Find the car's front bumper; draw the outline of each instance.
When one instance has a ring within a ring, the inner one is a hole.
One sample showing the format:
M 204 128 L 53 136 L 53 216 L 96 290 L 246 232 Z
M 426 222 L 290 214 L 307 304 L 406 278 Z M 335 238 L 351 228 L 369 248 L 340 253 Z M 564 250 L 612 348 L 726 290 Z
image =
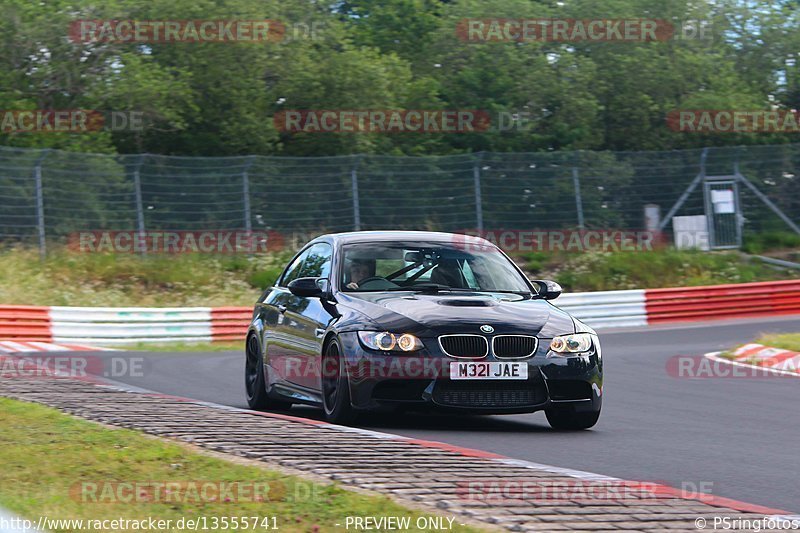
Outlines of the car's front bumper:
M 529 413 L 557 405 L 568 406 L 576 412 L 595 412 L 600 410 L 602 399 L 602 359 L 599 345 L 594 351 L 584 355 L 568 357 L 555 356 L 548 351 L 549 341 L 541 340 L 539 350 L 531 357 L 514 361 L 528 364 L 528 380 L 451 380 L 447 372 L 450 362 L 480 361 L 485 362 L 510 360 L 494 358 L 491 354 L 481 359 L 470 360 L 450 358 L 437 349 L 429 339 L 422 339 L 427 348 L 411 354 L 388 354 L 366 349 L 359 343 L 356 333 L 340 335 L 349 375 L 351 401 L 354 407 L 364 410 L 378 410 L 392 407 L 405 406 L 410 408 L 450 410 L 475 413 L 496 414 Z

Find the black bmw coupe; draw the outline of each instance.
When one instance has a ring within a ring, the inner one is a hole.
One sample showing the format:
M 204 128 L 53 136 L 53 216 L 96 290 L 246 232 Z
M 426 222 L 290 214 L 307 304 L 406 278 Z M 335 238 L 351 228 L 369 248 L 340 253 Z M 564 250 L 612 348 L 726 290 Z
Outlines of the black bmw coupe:
M 246 394 L 251 409 L 282 410 L 296 403 L 320 406 L 331 423 L 352 424 L 359 412 L 371 410 L 425 409 L 490 414 L 528 413 L 543 409 L 552 428 L 583 429 L 594 426 L 600 414 L 602 399 L 602 358 L 597 332 L 547 301 L 558 297 L 562 289 L 553 281 L 531 280 L 497 247 L 484 239 L 448 233 L 381 231 L 323 235 L 308 243 L 287 265 L 280 278 L 259 297 L 246 338 Z

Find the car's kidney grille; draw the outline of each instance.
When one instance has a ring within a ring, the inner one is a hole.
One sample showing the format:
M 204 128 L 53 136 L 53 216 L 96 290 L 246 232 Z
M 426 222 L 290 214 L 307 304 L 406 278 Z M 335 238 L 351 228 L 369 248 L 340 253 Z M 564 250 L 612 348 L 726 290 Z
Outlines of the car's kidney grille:
M 488 342 L 486 338 L 478 335 L 445 335 L 438 338 L 442 349 L 446 354 L 454 357 L 475 358 L 481 358 L 486 356 L 488 352 Z
M 437 383 L 433 391 L 433 399 L 439 405 L 484 408 L 509 408 L 530 406 L 543 403 L 546 399 L 546 391 L 541 385 L 530 381 L 442 381 Z
M 538 340 L 535 336 L 512 335 L 503 335 L 494 337 L 493 342 L 493 351 L 495 356 L 502 358 L 518 358 L 527 357 L 533 355 L 537 348 Z

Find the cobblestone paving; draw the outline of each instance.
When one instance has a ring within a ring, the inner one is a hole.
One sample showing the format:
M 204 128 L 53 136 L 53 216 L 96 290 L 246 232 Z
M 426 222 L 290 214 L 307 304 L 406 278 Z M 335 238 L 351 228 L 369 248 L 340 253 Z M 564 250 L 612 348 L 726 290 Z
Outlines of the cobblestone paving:
M 696 531 L 695 520 L 701 517 L 708 519 L 709 530 L 714 516 L 755 518 L 763 516 L 669 495 L 648 493 L 626 494 L 622 497 L 554 498 L 544 495 L 550 488 L 562 485 L 573 490 L 577 482 L 586 487 L 612 480 L 601 476 L 580 478 L 558 469 L 489 457 L 473 457 L 455 450 L 369 432 L 360 432 L 320 423 L 310 423 L 158 395 L 123 390 L 72 379 L 5 379 L 0 375 L 0 395 L 47 405 L 76 416 L 110 425 L 136 429 L 151 434 L 190 443 L 197 446 L 319 476 L 342 484 L 383 493 L 447 515 L 453 515 L 513 531 L 595 531 L 599 530 Z M 533 499 L 525 496 L 529 493 L 474 494 L 466 489 L 471 484 L 484 482 L 487 486 L 513 487 L 524 484 L 533 494 Z

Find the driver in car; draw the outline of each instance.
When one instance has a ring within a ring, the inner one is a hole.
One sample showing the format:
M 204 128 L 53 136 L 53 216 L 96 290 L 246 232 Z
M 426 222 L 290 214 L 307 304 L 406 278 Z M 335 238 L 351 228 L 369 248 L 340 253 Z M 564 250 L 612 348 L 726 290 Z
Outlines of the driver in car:
M 346 284 L 346 287 L 350 289 L 359 289 L 359 283 L 363 280 L 370 277 L 370 265 L 365 261 L 361 261 L 355 260 L 350 263 L 349 274 L 350 282 Z

